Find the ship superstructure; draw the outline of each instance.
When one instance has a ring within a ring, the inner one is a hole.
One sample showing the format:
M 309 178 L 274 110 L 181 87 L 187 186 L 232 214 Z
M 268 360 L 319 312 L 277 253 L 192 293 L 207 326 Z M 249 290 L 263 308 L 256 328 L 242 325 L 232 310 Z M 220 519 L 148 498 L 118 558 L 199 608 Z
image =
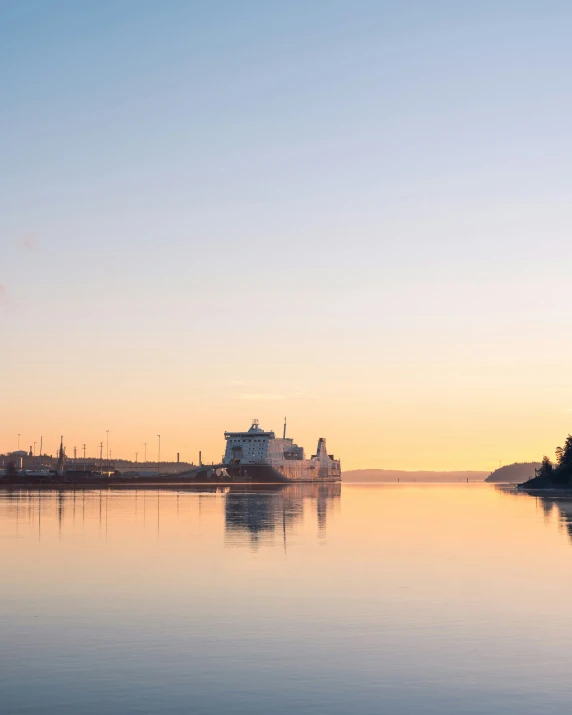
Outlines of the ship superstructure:
M 266 431 L 261 428 L 257 420 L 253 420 L 251 427 L 246 432 L 225 432 L 226 446 L 223 462 L 229 475 L 234 478 L 245 478 L 255 481 L 341 481 L 341 462 L 327 453 L 325 437 L 319 439 L 316 454 L 306 460 L 303 447 L 298 446 L 292 439 L 286 437 L 286 421 L 282 438 L 277 438 L 273 431 Z

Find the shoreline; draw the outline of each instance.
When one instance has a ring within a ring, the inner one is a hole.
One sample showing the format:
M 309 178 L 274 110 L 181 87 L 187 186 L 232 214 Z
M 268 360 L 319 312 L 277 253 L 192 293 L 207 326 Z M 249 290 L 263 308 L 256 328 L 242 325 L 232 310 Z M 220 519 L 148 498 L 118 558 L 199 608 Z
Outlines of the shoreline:
M 95 480 L 75 482 L 43 481 L 19 481 L 15 480 L 8 482 L 0 481 L 0 490 L 26 489 L 31 490 L 63 490 L 124 489 L 150 488 L 155 489 L 161 488 L 170 489 L 176 488 L 211 487 L 228 487 L 283 488 L 298 484 L 310 484 L 314 485 L 325 484 L 329 485 L 342 483 L 341 480 L 325 480 L 304 480 L 277 482 L 266 482 L 218 480 L 199 481 L 165 480 Z
M 517 487 L 517 491 L 533 496 L 572 496 L 572 487 L 564 488 L 544 488 L 534 487 L 528 488 L 518 485 Z

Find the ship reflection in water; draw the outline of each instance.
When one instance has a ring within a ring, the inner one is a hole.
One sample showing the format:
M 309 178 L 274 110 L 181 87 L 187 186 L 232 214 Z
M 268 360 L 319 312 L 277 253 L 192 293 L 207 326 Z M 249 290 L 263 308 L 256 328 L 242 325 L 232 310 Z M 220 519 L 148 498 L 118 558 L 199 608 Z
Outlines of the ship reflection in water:
M 304 520 L 305 507 L 314 508 L 318 532 L 323 535 L 326 529 L 328 511 L 341 496 L 341 485 L 337 483 L 324 483 L 322 484 L 302 484 L 260 489 L 229 489 L 226 495 L 225 506 L 225 523 L 228 543 L 244 543 L 243 535 L 246 531 L 254 545 L 263 539 L 267 541 L 278 532 L 282 534 L 286 545 L 286 535 Z
M 35 531 L 39 541 L 57 531 L 59 538 L 78 532 L 80 527 L 89 531 L 96 523 L 100 534 L 108 535 L 108 530 L 135 533 L 143 527 L 143 532 L 153 531 L 157 538 L 172 535 L 174 523 L 180 528 L 191 528 L 206 521 L 210 536 L 195 532 L 194 539 L 211 538 L 216 516 L 224 514 L 225 544 L 232 545 L 286 544 L 288 534 L 300 526 L 316 527 L 316 535 L 321 538 L 325 536 L 328 516 L 341 494 L 341 483 L 324 483 L 318 484 L 217 485 L 176 488 L 113 490 L 80 489 L 76 490 L 25 489 L 12 490 L 5 494 L 4 508 L 14 521 L 17 531 L 24 526 Z

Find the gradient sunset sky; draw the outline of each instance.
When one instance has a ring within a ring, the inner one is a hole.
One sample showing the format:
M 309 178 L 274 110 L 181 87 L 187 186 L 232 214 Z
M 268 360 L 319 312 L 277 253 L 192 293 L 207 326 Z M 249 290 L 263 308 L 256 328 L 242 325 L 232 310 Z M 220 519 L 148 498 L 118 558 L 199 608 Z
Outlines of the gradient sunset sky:
M 109 429 L 113 456 L 156 456 L 159 433 L 163 458 L 220 460 L 224 430 L 247 429 L 253 416 L 278 433 L 287 414 L 290 434 L 310 452 L 321 435 L 346 468 L 492 469 L 502 463 L 541 459 L 572 430 L 572 357 L 570 268 L 572 256 L 571 3 L 554 1 L 256 2 L 6 0 L 0 4 L 0 405 L 0 453 L 43 440 L 46 453 L 54 453 L 61 433 L 70 452 L 84 443 L 93 455 Z

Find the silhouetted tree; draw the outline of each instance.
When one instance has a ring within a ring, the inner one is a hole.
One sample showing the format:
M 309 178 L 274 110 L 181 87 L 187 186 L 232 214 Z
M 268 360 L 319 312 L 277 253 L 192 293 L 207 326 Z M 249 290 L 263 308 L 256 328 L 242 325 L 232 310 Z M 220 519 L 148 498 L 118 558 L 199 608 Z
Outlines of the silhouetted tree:
M 552 480 L 554 469 L 553 465 L 550 459 L 545 455 L 542 460 L 541 464 L 539 468 L 535 469 L 535 474 L 537 478 L 541 478 L 549 480 Z
M 557 462 L 559 466 L 563 466 L 572 465 L 572 435 L 569 434 L 565 440 L 564 447 L 560 447 L 560 446 L 556 448 L 556 454 Z
M 559 446 L 556 450 L 556 457 L 557 465 L 553 472 L 553 481 L 559 484 L 564 485 L 572 484 L 572 435 L 568 435 L 566 439 L 563 447 Z

